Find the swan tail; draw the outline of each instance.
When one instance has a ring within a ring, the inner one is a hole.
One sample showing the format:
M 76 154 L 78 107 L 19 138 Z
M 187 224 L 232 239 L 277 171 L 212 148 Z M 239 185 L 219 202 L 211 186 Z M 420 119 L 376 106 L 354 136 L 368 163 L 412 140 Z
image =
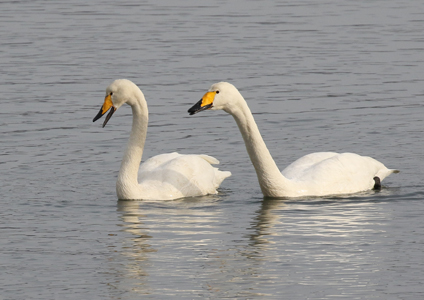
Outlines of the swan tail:
M 221 171 L 217 168 L 214 168 L 215 174 L 214 180 L 215 188 L 216 189 L 219 187 L 224 180 L 232 175 L 231 172 L 227 171 Z
M 222 171 L 217 168 L 214 167 L 214 181 L 213 179 L 215 189 L 217 189 L 221 184 L 224 180 L 232 175 L 231 172 L 227 171 Z M 210 164 L 219 164 L 219 160 L 214 157 L 207 155 L 202 154 L 198 156 L 203 159 Z M 214 192 L 217 193 L 217 191 Z
M 229 171 L 221 171 L 217 169 L 219 168 L 216 168 L 216 173 L 218 178 L 219 176 L 220 180 L 219 184 L 225 179 L 231 176 L 233 174 Z
M 231 176 L 233 174 L 229 171 L 222 171 L 217 168 L 214 168 L 215 175 L 214 178 L 214 182 L 217 189 L 223 181 L 227 178 Z M 198 156 L 200 157 L 206 161 L 211 164 L 218 164 L 220 163 L 219 160 L 214 157 L 207 155 L 202 154 Z
M 381 181 L 388 176 L 393 173 L 395 173 L 395 174 L 400 172 L 399 170 L 395 169 L 383 169 L 379 171 L 378 171 L 376 175 L 375 176 L 380 178 L 381 180 Z

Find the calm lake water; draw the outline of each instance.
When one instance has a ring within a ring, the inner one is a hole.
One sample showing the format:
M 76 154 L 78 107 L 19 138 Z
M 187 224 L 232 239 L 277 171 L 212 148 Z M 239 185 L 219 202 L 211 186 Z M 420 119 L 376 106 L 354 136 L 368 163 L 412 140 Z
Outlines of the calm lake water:
M 1 1 L 0 6 L 0 93 L 0 186 L 2 208 L 0 214 L 0 299 L 396 299 L 424 299 L 424 139 L 423 135 L 424 95 L 424 4 L 419 1 L 180 1 L 37 1 Z M 281 169 L 300 156 L 317 151 L 354 152 L 375 157 L 389 167 L 402 172 L 387 178 L 381 191 L 341 197 L 293 199 L 264 199 L 234 119 L 223 112 L 208 112 L 188 117 L 187 110 L 206 92 L 210 85 L 219 81 L 229 81 L 238 87 L 250 105 L 265 141 Z M 150 122 L 144 158 L 167 152 L 210 154 L 221 160 L 221 170 L 230 170 L 234 175 L 223 182 L 218 195 L 167 201 L 116 201 L 115 183 L 131 122 L 131 110 L 127 106 L 120 109 L 106 127 L 91 122 L 103 102 L 105 87 L 116 78 L 129 78 L 141 87 L 149 104 Z

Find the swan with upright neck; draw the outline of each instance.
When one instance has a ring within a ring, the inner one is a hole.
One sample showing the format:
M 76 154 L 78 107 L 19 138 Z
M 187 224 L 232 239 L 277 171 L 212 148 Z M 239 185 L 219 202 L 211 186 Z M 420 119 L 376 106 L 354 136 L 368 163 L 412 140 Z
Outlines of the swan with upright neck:
M 127 148 L 123 157 L 116 185 L 118 199 L 170 200 L 185 197 L 191 197 L 217 193 L 217 189 L 225 178 L 229 177 L 232 173 L 225 171 L 221 171 L 211 165 L 220 163 L 213 157 L 205 155 L 183 155 L 176 152 L 154 156 L 140 165 L 146 138 L 148 123 L 148 110 L 146 101 L 143 92 L 132 82 L 125 79 L 117 79 L 107 87 L 104 103 L 98 114 L 94 117 L 93 122 L 97 120 L 110 110 L 103 124 L 103 128 L 117 109 L 126 103 L 132 108 L 133 122 Z
M 226 82 L 221 82 L 212 85 L 208 92 L 192 107 L 188 111 L 191 115 L 206 110 L 223 110 L 233 116 L 243 137 L 248 154 L 255 169 L 263 195 L 269 197 L 291 197 L 337 195 L 355 193 L 381 187 L 381 181 L 390 174 L 399 172 L 399 171 L 386 168 L 382 163 L 372 158 L 352 153 L 318 152 L 309 154 L 298 159 L 280 172 L 263 140 L 252 114 L 245 100 L 236 87 Z

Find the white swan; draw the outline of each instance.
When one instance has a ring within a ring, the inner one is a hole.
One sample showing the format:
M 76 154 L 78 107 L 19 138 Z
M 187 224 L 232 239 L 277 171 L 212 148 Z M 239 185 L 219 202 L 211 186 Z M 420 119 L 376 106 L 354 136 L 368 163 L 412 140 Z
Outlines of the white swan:
M 148 110 L 145 98 L 140 89 L 131 81 L 124 79 L 117 79 L 107 87 L 104 103 L 100 111 L 92 121 L 96 121 L 111 109 L 103 124 L 105 126 L 115 111 L 125 103 L 131 105 L 133 117 L 132 128 L 126 151 L 123 157 L 116 185 L 116 191 L 119 199 L 137 199 L 166 200 L 217 193 L 217 189 L 224 179 L 230 176 L 230 172 L 221 171 L 210 165 L 219 163 L 218 159 L 205 155 L 183 155 L 176 153 L 163 154 L 152 157 L 140 165 L 146 137 L 148 122 Z
M 187 111 L 192 115 L 205 109 L 218 110 L 223 110 L 233 116 L 243 137 L 249 155 L 256 172 L 263 195 L 270 197 L 285 197 L 318 196 L 354 193 L 381 187 L 380 182 L 389 175 L 400 171 L 388 169 L 381 163 L 370 157 L 366 157 L 351 153 L 318 152 L 307 155 L 297 160 L 280 172 L 264 142 L 250 110 L 246 102 L 238 90 L 231 83 L 221 82 L 213 85 L 200 101 Z

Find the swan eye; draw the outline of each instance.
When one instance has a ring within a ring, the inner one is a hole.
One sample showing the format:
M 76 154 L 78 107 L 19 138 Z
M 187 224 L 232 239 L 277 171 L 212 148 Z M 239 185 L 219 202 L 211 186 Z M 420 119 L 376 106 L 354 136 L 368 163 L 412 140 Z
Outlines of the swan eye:
M 219 94 L 219 90 L 215 92 L 217 93 L 215 94 Z
M 114 95 L 113 94 L 113 92 L 110 92 L 110 96 Z

